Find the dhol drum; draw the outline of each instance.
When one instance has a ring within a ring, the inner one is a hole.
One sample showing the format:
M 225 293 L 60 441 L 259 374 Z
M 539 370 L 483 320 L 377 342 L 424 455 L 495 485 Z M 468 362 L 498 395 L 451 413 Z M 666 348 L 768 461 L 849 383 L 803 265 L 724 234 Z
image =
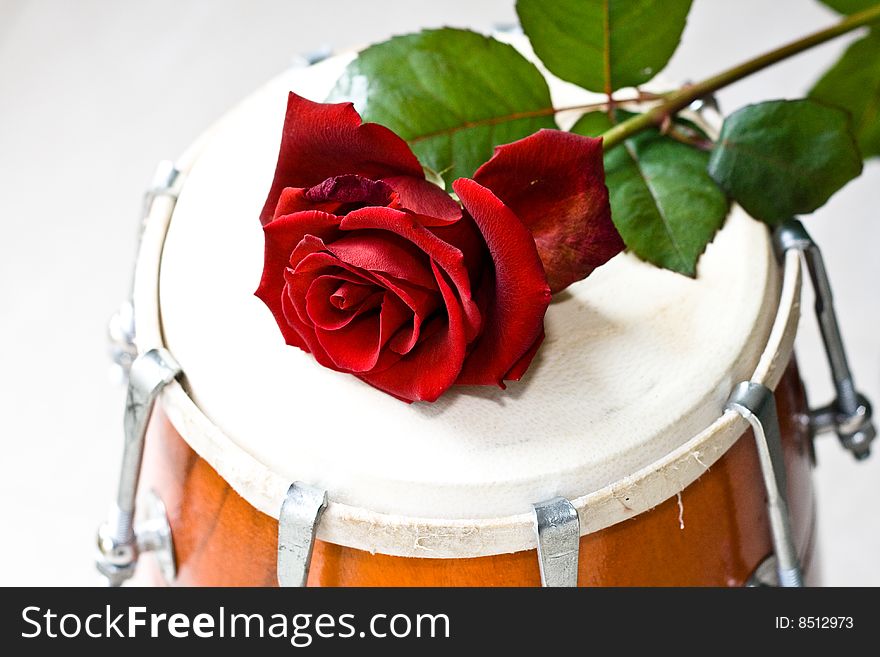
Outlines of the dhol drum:
M 767 229 L 736 208 L 701 260 L 696 281 L 651 267 L 624 253 L 554 300 L 546 315 L 546 344 L 523 380 L 502 390 L 455 388 L 433 404 L 404 404 L 352 377 L 319 367 L 306 353 L 284 345 L 270 314 L 253 293 L 260 278 L 263 244 L 258 215 L 273 173 L 288 90 L 320 101 L 350 58 L 343 56 L 283 75 L 240 104 L 190 149 L 152 194 L 134 281 L 135 341 L 140 357 L 132 368 L 127 419 L 128 442 L 115 518 L 103 533 L 104 571 L 118 582 L 130 575 L 138 550 L 156 550 L 168 584 L 185 585 L 374 585 L 745 585 L 775 553 L 780 576 L 817 581 L 811 440 L 805 396 L 792 354 L 799 311 L 801 261 L 796 250 L 777 258 Z M 140 491 L 151 491 L 148 520 L 136 538 L 130 520 L 144 443 Z M 743 380 L 748 384 L 728 403 L 731 392 Z M 781 441 L 772 421 L 777 409 Z

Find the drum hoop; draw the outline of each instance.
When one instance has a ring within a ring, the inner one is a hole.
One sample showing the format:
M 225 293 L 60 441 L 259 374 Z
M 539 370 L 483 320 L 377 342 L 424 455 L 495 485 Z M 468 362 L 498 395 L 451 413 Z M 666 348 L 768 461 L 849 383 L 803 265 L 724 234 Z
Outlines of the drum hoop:
M 486 556 L 535 549 L 534 517 L 531 512 L 495 518 L 464 519 L 426 518 L 388 514 L 332 501 L 332 491 L 316 535 L 323 541 L 392 556 L 424 558 L 460 558 Z M 681 492 L 709 469 L 748 428 L 746 421 L 735 412 L 727 411 L 701 432 L 670 453 L 630 475 L 600 489 L 570 500 L 579 513 L 581 535 L 589 534 L 639 515 Z M 254 508 L 277 519 L 290 482 L 257 460 L 221 430 L 199 408 L 178 381 L 167 386 L 161 396 L 162 408 L 173 426 L 194 451 Z M 162 254 L 175 203 L 171 198 L 157 197 L 146 222 L 136 265 L 134 286 L 136 342 L 139 354 L 166 344 L 162 332 L 159 301 L 159 285 Z M 790 250 L 784 256 L 778 309 L 766 345 L 750 380 L 775 389 L 792 355 L 800 311 L 802 267 L 798 252 Z M 222 118 L 190 147 L 176 163 L 184 180 L 207 142 L 226 120 Z

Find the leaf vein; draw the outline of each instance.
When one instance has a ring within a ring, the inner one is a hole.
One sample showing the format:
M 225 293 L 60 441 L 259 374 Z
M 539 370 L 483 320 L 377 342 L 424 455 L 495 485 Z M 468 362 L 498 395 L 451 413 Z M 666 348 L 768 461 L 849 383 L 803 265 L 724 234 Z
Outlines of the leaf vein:
M 654 188 L 642 168 L 638 157 L 630 142 L 626 141 L 624 145 L 643 183 L 650 194 L 662 223 L 665 232 L 673 248 L 681 266 L 685 269 L 689 269 L 686 257 L 674 234 L 672 227 Z

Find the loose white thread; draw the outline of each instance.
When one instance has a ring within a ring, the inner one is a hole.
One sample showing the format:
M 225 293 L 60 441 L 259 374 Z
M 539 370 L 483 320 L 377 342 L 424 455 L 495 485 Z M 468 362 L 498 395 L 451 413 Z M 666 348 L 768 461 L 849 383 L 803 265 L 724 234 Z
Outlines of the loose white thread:
M 681 493 L 679 492 L 677 495 L 677 501 L 679 509 L 679 520 L 680 530 L 683 530 L 685 526 L 684 524 L 683 515 L 684 511 Z

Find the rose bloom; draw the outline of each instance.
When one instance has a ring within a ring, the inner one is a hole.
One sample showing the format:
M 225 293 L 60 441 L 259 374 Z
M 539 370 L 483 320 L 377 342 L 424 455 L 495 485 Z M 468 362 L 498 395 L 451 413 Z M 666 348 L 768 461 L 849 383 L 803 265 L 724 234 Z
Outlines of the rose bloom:
M 355 375 L 369 384 L 404 401 L 434 401 L 454 384 L 502 386 L 523 376 L 543 339 L 543 317 L 554 292 L 583 277 L 622 249 L 622 242 L 610 219 L 600 141 L 548 129 L 502 148 L 470 179 L 458 179 L 451 185 L 460 202 L 425 178 L 423 168 L 404 140 L 383 126 L 363 122 L 351 104 L 318 104 L 290 93 L 275 177 L 260 218 L 265 232 L 264 271 L 256 294 L 271 310 L 287 344 L 306 350 L 323 366 Z

